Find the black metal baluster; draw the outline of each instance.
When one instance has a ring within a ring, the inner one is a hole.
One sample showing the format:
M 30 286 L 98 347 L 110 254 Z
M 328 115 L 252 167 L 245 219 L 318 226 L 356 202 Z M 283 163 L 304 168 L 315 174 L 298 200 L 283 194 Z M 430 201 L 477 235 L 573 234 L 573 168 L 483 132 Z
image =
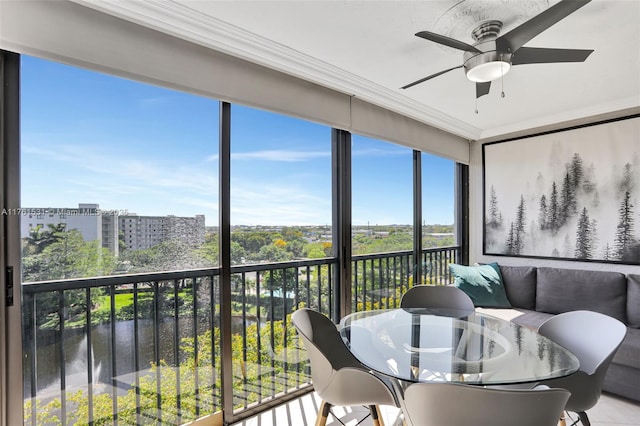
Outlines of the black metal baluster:
M 435 263 L 434 265 L 434 261 L 433 252 L 431 251 L 427 253 L 427 254 L 429 269 L 429 281 L 432 283 L 437 284 L 437 282 L 434 282 L 434 274 L 436 267 Z
M 317 288 L 317 295 L 318 299 L 317 300 L 318 306 L 318 310 L 321 312 L 323 312 L 322 297 L 322 290 L 321 285 L 318 285 Z
M 356 259 L 353 263 L 353 277 L 352 290 L 353 298 L 352 305 L 352 311 L 354 312 L 358 311 L 357 302 L 358 297 L 359 279 L 359 263 Z
M 215 293 L 214 277 L 211 277 L 210 296 L 210 306 L 211 308 L 210 313 L 211 335 L 211 362 L 213 370 L 212 379 L 212 390 L 213 411 L 216 411 L 217 406 L 216 402 L 218 397 L 217 394 L 217 379 L 221 373 L 216 367 L 216 342 L 215 337 L 216 333 L 215 314 L 216 310 L 215 309 L 216 302 Z
M 244 408 L 246 409 L 248 405 L 247 388 L 248 390 L 247 365 L 247 321 L 246 308 L 247 304 L 246 295 L 246 280 L 243 273 L 241 281 L 241 293 L 242 315 L 242 343 L 243 341 L 242 356 L 243 392 L 245 396 L 243 399 Z M 258 351 L 258 362 L 260 362 L 260 355 L 261 351 Z M 259 333 L 260 328 L 258 323 L 256 326 Z
M 113 285 L 109 287 L 110 289 L 110 329 L 111 363 L 111 369 L 112 401 L 112 410 L 114 426 L 118 426 L 118 414 L 117 391 L 117 368 L 116 345 L 116 323 L 115 300 L 116 286 Z
M 273 354 L 274 340 L 275 305 L 274 300 L 274 269 L 269 270 L 270 293 L 270 341 L 272 352 Z M 275 363 L 274 356 L 270 356 L 270 364 L 271 370 L 270 374 L 271 378 L 271 396 L 273 397 L 275 394 L 275 385 L 274 381 Z M 262 400 L 262 391 L 260 400 Z M 282 289 L 284 292 L 284 284 Z
M 30 317 L 31 325 L 31 346 L 28 353 L 30 365 L 30 384 L 31 406 L 31 422 L 32 426 L 36 426 L 36 417 L 37 413 L 36 408 L 37 382 L 37 321 L 36 317 L 37 309 L 37 298 L 36 294 L 31 294 L 25 297 L 31 298 L 31 313 Z M 29 298 L 25 302 L 25 306 L 28 306 Z
M 262 353 L 262 340 L 261 327 L 262 327 L 261 308 L 260 304 L 261 298 L 260 296 L 261 294 L 260 286 L 261 282 L 261 276 L 260 272 L 256 272 L 256 294 L 257 298 L 256 302 L 257 322 L 257 347 L 258 353 Z M 263 385 L 262 380 L 262 361 L 260 358 L 257 366 L 258 382 L 258 389 L 260 389 L 260 394 L 262 394 L 262 389 Z M 243 272 L 243 280 L 245 279 L 245 275 Z
M 311 301 L 310 274 L 310 266 L 307 265 L 306 268 L 306 307 L 311 308 Z
M 176 399 L 177 423 L 181 424 L 182 413 L 181 412 L 181 389 L 180 366 L 180 339 L 179 316 L 179 283 L 183 280 L 175 279 L 173 285 L 174 283 L 174 357 L 176 373 Z
M 288 344 L 287 346 L 287 314 L 288 310 L 287 305 L 287 301 L 288 297 L 286 289 L 287 277 L 287 269 L 283 269 L 283 305 L 284 307 L 282 320 L 283 336 L 283 358 L 281 362 L 283 362 L 283 376 L 284 384 L 283 384 L 285 394 L 288 390 L 288 361 L 286 357 Z M 274 355 L 275 353 L 275 347 L 274 349 Z
M 156 367 L 156 420 L 162 425 L 162 399 L 161 376 L 160 353 L 160 332 L 159 328 L 160 320 L 160 304 L 159 281 L 153 281 L 152 285 L 153 289 L 154 315 L 154 360 Z
M 398 294 L 397 269 L 397 265 L 398 257 L 394 255 L 392 265 L 393 287 L 393 308 L 397 308 L 398 306 Z
M 295 310 L 299 309 L 300 299 L 299 301 L 300 270 L 298 267 L 296 270 L 294 289 L 295 287 L 294 304 L 294 308 Z M 297 350 L 295 350 L 295 361 L 296 383 L 296 389 L 301 385 L 300 378 L 300 363 L 299 354 Z
M 138 319 L 139 315 L 138 308 L 138 282 L 133 282 L 133 300 L 134 322 L 134 342 L 133 351 L 135 379 L 136 399 L 136 424 L 141 424 L 141 411 L 140 402 L 141 398 L 140 385 L 140 380 L 139 349 L 139 323 Z
M 66 389 L 66 358 L 64 349 L 65 347 L 65 320 L 64 316 L 65 308 L 65 295 L 63 290 L 58 290 L 58 302 L 59 308 L 58 307 L 59 330 L 60 336 L 59 340 L 60 372 L 61 408 L 61 420 L 62 424 L 67 424 Z
M 88 403 L 88 422 L 90 426 L 93 425 L 93 406 L 94 402 L 93 397 L 93 365 L 92 335 L 91 312 L 91 288 L 87 287 L 85 291 L 86 303 L 86 319 L 87 341 L 87 367 Z
M 192 319 L 192 334 L 194 349 L 194 386 L 195 412 L 196 418 L 200 418 L 199 377 L 199 370 L 198 325 L 198 308 L 197 285 L 203 281 L 202 279 L 199 280 L 193 276 L 192 281 L 193 316 Z
M 327 289 L 328 305 L 329 317 L 332 318 L 333 312 L 333 298 L 334 296 L 331 288 L 330 285 Z M 323 279 L 322 273 L 322 269 L 321 265 L 316 265 L 316 273 L 318 277 L 318 286 L 322 286 Z
M 370 271 L 371 275 L 370 274 L 371 281 L 370 298 L 371 302 L 370 305 L 370 309 L 375 309 L 376 299 L 376 281 L 380 280 L 379 273 L 380 261 L 375 259 L 371 259 L 371 267 Z

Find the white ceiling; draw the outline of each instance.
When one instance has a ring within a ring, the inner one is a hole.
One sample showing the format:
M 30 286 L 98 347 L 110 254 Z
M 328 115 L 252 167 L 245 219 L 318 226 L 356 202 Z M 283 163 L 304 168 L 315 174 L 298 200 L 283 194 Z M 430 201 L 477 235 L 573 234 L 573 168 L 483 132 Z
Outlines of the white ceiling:
M 409 89 L 401 90 L 401 86 L 436 72 L 462 64 L 462 52 L 413 36 L 417 32 L 423 30 L 441 33 L 471 44 L 470 31 L 478 21 L 497 17 L 505 22 L 503 33 L 554 4 L 557 0 L 527 0 L 337 1 L 276 1 L 266 0 L 244 1 L 162 0 L 148 2 L 112 0 L 73 0 L 80 3 L 210 47 L 356 96 L 461 136 L 472 139 L 480 139 L 539 126 L 640 106 L 640 0 L 594 0 L 545 31 L 524 46 L 533 47 L 595 49 L 594 53 L 583 63 L 536 64 L 515 66 L 504 78 L 504 99 L 500 95 L 500 81 L 493 82 L 491 92 L 478 100 L 479 114 L 475 113 L 475 86 L 467 80 L 462 69 L 457 69 Z

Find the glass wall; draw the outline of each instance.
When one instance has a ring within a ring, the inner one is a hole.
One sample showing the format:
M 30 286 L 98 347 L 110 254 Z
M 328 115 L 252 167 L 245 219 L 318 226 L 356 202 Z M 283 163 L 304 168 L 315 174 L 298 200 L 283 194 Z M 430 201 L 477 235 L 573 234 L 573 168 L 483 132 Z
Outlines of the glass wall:
M 41 425 L 51 420 L 63 424 L 182 424 L 222 409 L 221 369 L 232 374 L 233 412 L 225 419 L 237 419 L 257 409 L 263 401 L 305 390 L 310 380 L 307 359 L 289 319 L 291 312 L 305 305 L 335 318 L 340 275 L 333 240 L 332 179 L 346 179 L 351 168 L 352 240 L 352 310 L 394 307 L 416 276 L 414 256 L 413 149 L 353 134 L 350 167 L 332 171 L 332 128 L 248 107 L 231 105 L 230 157 L 231 303 L 220 306 L 219 183 L 228 177 L 219 175 L 219 105 L 217 101 L 25 56 L 21 59 L 21 208 L 11 212 L 21 218 L 24 416 L 28 425 Z M 450 258 L 436 251 L 453 244 L 454 162 L 423 154 L 423 264 L 430 272 L 445 268 Z M 220 309 L 231 309 L 231 360 L 221 360 Z M 427 283 L 444 283 L 443 275 L 422 275 Z
M 409 148 L 399 146 L 394 144 L 357 135 L 352 135 L 352 253 L 354 257 L 352 275 L 352 310 L 374 309 L 394 306 L 398 298 L 410 283 L 412 273 L 413 225 L 413 151 Z
M 456 260 L 456 251 L 433 249 L 455 246 L 455 162 L 441 157 L 426 153 L 421 153 L 422 177 L 422 247 L 424 251 L 422 262 L 422 281 L 426 284 L 445 284 L 450 282 L 448 265 Z
M 231 199 L 232 319 L 238 325 L 233 356 L 234 384 L 234 409 L 242 410 L 255 403 L 296 389 L 310 381 L 305 352 L 301 351 L 296 332 L 290 321 L 290 314 L 299 307 L 307 306 L 331 315 L 331 284 L 333 261 L 321 260 L 332 255 L 331 142 L 331 129 L 325 126 L 250 108 L 233 105 L 231 109 Z M 266 264 L 271 267 L 256 267 Z
M 216 353 L 219 333 L 212 331 L 219 310 L 217 278 L 213 272 L 175 272 L 217 265 L 218 101 L 208 99 L 25 56 L 21 59 L 21 213 L 25 423 L 41 425 L 54 418 L 64 424 L 110 423 L 117 419 L 123 424 L 179 424 L 216 411 L 219 401 Z

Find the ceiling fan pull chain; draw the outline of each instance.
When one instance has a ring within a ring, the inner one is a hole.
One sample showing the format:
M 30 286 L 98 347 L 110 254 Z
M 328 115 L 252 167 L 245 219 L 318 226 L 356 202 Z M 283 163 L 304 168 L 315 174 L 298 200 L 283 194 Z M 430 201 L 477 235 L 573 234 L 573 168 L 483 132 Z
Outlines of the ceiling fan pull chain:
M 475 114 L 478 114 L 478 99 L 476 96 L 475 101 Z
M 503 67 L 504 63 L 503 59 L 503 55 L 501 52 L 500 56 L 501 68 L 501 97 L 503 98 L 505 97 L 504 88 L 504 72 Z

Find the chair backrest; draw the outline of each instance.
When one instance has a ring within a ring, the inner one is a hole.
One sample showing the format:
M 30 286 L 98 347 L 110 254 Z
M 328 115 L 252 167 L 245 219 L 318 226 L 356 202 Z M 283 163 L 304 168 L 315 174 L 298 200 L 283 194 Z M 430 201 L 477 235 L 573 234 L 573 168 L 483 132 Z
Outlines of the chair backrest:
M 457 287 L 450 286 L 417 285 L 405 292 L 401 299 L 401 308 L 433 308 L 456 309 L 467 311 L 474 311 L 474 306 L 473 302 L 469 296 Z
M 307 352 L 310 362 L 313 385 L 316 392 L 322 399 L 334 405 L 397 405 L 395 395 L 387 385 L 379 378 L 374 375 L 356 359 L 344 343 L 334 323 L 324 315 L 316 311 L 303 307 L 292 314 L 292 323 L 296 328 Z
M 611 362 L 627 331 L 626 326 L 618 320 L 603 314 L 591 311 L 572 311 L 557 315 L 547 320 L 539 327 L 538 332 L 571 351 L 579 360 L 580 364 L 579 371 L 567 377 L 552 380 L 548 382 L 551 386 L 563 387 L 570 390 L 572 394 L 567 406 L 567 410 L 579 412 L 588 410 L 596 404 L 600 397 L 605 376 Z
M 523 426 L 556 426 L 571 393 L 565 389 L 514 389 L 510 390 L 487 388 L 476 386 L 447 383 L 416 383 L 409 386 L 404 393 L 403 411 L 411 426 L 511 426 L 515 424 Z
M 618 320 L 609 316 L 597 312 L 581 310 L 562 313 L 550 318 L 539 327 L 538 332 L 571 351 L 580 360 L 580 370 L 590 375 L 596 374 L 600 370 L 606 370 L 627 332 L 626 326 Z

